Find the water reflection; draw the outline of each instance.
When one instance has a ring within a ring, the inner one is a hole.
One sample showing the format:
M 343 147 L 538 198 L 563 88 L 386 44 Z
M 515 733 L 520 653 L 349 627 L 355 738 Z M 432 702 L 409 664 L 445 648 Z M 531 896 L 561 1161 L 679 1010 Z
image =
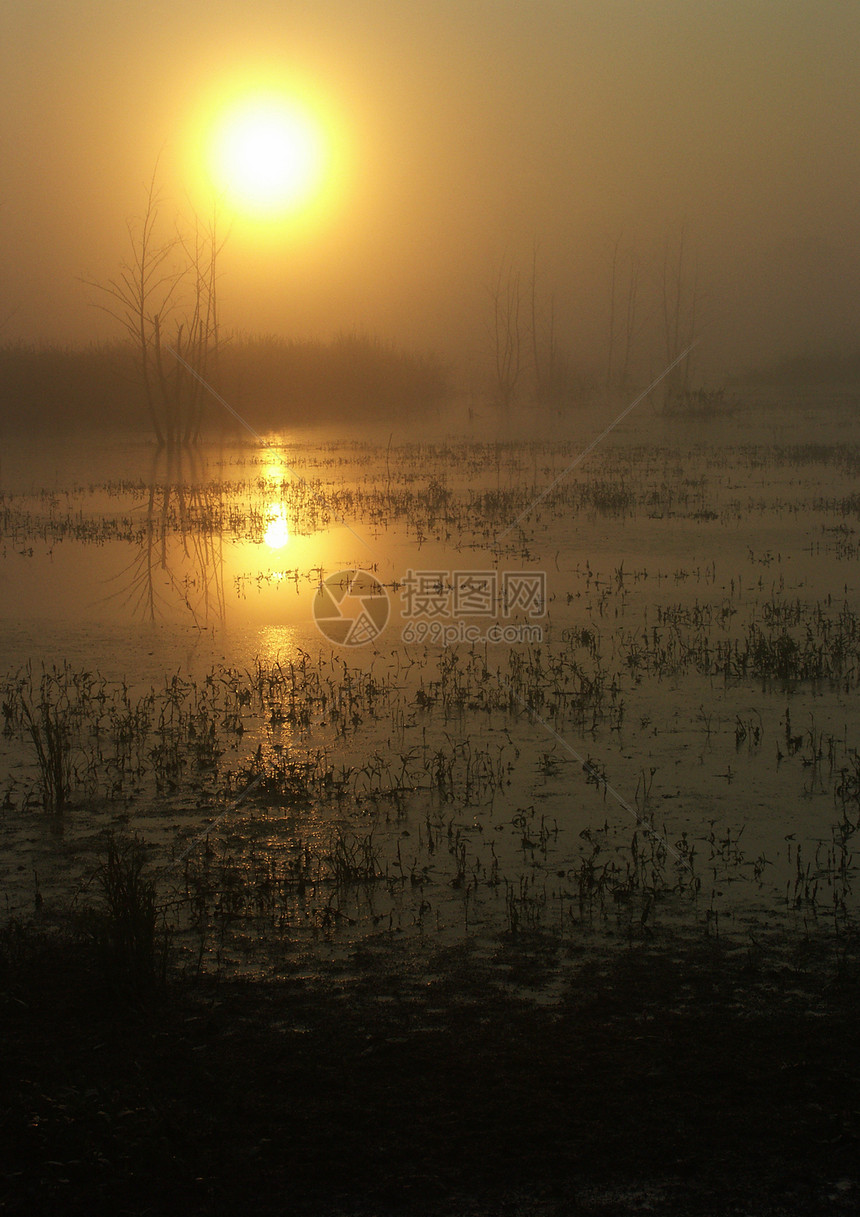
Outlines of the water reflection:
M 180 607 L 200 629 L 225 618 L 223 517 L 225 512 L 223 484 L 205 480 L 200 449 L 188 446 L 171 446 L 153 451 L 148 480 L 145 522 L 137 555 L 119 576 L 122 588 L 113 594 L 143 619 L 153 622 Z
M 266 449 L 263 459 L 263 475 L 266 481 L 273 484 L 277 487 L 284 487 L 288 470 L 285 455 L 273 447 Z
M 322 445 L 275 440 L 262 447 L 230 442 L 156 449 L 149 445 L 102 438 L 102 444 L 69 441 L 63 461 L 50 449 L 11 453 L 19 465 L 32 471 L 26 486 L 18 476 L 11 490 L 4 448 L 0 551 L 0 623 L 23 618 L 66 631 L 153 623 L 182 629 L 290 627 L 317 639 L 312 604 L 321 580 L 338 571 L 369 568 L 390 586 L 414 560 L 412 535 L 388 527 L 387 504 L 372 494 L 369 511 L 363 499 L 366 456 L 348 451 L 349 462 Z M 434 562 L 424 546 L 421 557 Z
M 269 511 L 269 521 L 263 539 L 266 545 L 273 550 L 283 549 L 289 542 L 289 531 L 286 517 L 283 506 L 272 506 Z
M 228 475 L 237 458 L 230 450 L 174 447 L 158 449 L 152 455 L 146 482 L 143 528 L 136 531 L 137 553 L 116 578 L 119 587 L 109 599 L 130 609 L 134 617 L 152 622 L 185 618 L 201 629 L 225 624 L 228 614 L 258 626 L 313 625 L 312 599 L 324 574 L 356 565 L 354 537 L 347 526 L 296 517 L 307 489 L 291 480 L 286 459 L 274 446 L 261 452 L 257 475 L 233 482 Z

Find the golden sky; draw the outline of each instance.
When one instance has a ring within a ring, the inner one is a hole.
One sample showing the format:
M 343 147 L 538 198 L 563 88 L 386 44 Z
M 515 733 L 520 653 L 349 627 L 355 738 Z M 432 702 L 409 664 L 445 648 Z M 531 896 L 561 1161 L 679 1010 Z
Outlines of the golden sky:
M 270 89 L 299 100 L 327 131 L 327 186 L 316 205 L 285 221 L 234 219 L 222 262 L 222 309 L 229 327 L 319 337 L 354 327 L 416 345 L 467 352 L 478 349 L 486 323 L 488 287 L 503 265 L 529 275 L 535 246 L 542 299 L 554 296 L 559 326 L 574 352 L 584 354 L 603 341 L 612 250 L 637 261 L 641 284 L 658 282 L 665 244 L 682 233 L 708 319 L 708 359 L 718 368 L 759 362 L 782 350 L 841 347 L 852 341 L 860 274 L 857 247 L 860 5 L 843 0 L 285 0 L 147 0 L 3 0 L 1 9 L 0 314 L 4 339 L 82 341 L 115 333 L 109 320 L 90 307 L 80 277 L 107 278 L 126 254 L 126 223 L 140 213 L 147 181 L 158 161 L 165 228 L 210 205 L 201 167 L 206 136 L 219 110 L 253 90 Z

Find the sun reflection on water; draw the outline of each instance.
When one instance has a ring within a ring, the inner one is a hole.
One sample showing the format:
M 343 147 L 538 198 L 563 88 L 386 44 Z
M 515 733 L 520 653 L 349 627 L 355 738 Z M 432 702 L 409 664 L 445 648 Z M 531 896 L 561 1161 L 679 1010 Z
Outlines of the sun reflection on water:
M 289 530 L 285 512 L 282 506 L 274 505 L 269 510 L 269 521 L 263 536 L 264 543 L 272 550 L 279 550 L 285 547 L 289 541 Z
M 284 483 L 288 471 L 284 455 L 270 446 L 262 457 L 262 471 L 264 479 L 278 487 Z

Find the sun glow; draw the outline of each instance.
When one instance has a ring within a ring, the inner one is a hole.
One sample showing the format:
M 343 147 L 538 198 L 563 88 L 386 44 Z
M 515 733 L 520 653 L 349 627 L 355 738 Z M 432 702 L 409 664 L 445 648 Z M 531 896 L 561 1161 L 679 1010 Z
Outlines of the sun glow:
M 279 98 L 263 96 L 247 100 L 232 107 L 216 122 L 211 141 L 210 160 L 212 176 L 218 193 L 240 212 L 260 217 L 281 215 L 307 204 L 321 186 L 325 168 L 325 140 L 321 129 L 307 113 Z
M 289 533 L 287 521 L 283 507 L 272 507 L 269 513 L 269 521 L 263 539 L 266 545 L 273 550 L 281 549 L 289 543 Z
M 263 459 L 263 476 L 277 488 L 286 480 L 287 468 L 281 453 L 273 449 L 269 449 Z

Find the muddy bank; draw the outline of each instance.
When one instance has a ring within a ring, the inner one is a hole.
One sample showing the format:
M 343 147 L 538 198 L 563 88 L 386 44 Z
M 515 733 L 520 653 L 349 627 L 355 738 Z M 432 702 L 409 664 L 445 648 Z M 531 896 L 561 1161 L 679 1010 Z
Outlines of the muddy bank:
M 860 975 L 851 943 L 824 939 L 741 946 L 666 936 L 599 958 L 542 937 L 499 938 L 491 951 L 469 942 L 445 950 L 405 948 L 383 938 L 321 971 L 298 959 L 280 976 L 255 981 L 174 975 L 148 994 L 129 994 L 112 985 L 84 939 L 7 929 L 2 954 L 2 1212 L 16 1213 L 350 1214 L 608 1214 L 849 1213 L 860 1203 L 858 1176 L 860 1045 L 855 1027 Z

